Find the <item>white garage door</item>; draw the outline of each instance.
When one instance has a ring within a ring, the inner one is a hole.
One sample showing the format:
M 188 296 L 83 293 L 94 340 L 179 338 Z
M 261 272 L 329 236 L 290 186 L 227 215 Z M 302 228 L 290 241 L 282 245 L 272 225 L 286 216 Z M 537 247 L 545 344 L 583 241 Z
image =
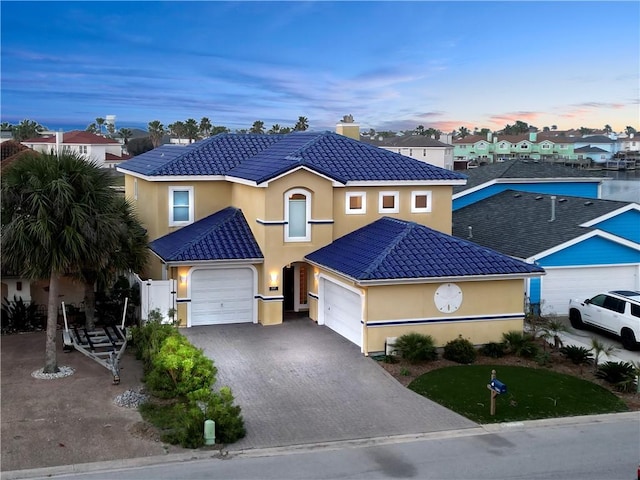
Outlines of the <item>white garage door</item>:
M 253 270 L 248 268 L 230 268 L 226 269 L 201 269 L 193 271 L 191 278 L 191 326 L 251 322 L 253 321 L 254 297 L 253 291 L 254 279 Z
M 362 330 L 361 319 L 362 313 L 360 296 L 356 293 L 333 282 L 322 278 L 323 285 L 322 304 L 324 324 L 360 347 L 362 346 Z
M 541 279 L 541 289 L 542 309 L 544 314 L 554 313 L 558 315 L 568 315 L 568 306 L 570 298 L 584 299 L 589 298 L 602 291 L 625 289 L 638 290 L 638 281 L 636 277 L 638 266 L 609 266 L 607 267 L 557 268 L 545 268 L 547 273 Z

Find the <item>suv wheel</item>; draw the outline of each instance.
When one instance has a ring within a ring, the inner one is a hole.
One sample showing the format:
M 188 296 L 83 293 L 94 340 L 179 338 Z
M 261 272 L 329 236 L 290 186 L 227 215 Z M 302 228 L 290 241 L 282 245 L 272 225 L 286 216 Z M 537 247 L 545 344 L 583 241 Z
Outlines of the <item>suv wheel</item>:
M 636 350 L 638 346 L 635 336 L 632 330 L 628 329 L 624 329 L 621 333 L 621 337 L 622 343 L 624 348 L 628 350 Z
M 570 319 L 571 326 L 576 329 L 580 329 L 584 328 L 584 324 L 582 321 L 580 312 L 576 310 L 571 310 L 569 315 Z

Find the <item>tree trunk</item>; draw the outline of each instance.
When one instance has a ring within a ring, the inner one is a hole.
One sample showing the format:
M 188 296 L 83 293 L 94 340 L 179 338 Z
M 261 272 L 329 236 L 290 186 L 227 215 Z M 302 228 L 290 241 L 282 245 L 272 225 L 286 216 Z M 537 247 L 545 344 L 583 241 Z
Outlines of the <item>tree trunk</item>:
M 92 331 L 95 327 L 95 303 L 96 305 L 95 295 L 94 282 L 90 282 L 84 281 L 84 296 L 85 318 L 85 327 L 88 331 Z
M 58 299 L 59 279 L 58 274 L 52 271 L 50 276 L 48 300 L 47 322 L 46 331 L 45 360 L 44 373 L 58 373 L 56 340 L 58 317 Z

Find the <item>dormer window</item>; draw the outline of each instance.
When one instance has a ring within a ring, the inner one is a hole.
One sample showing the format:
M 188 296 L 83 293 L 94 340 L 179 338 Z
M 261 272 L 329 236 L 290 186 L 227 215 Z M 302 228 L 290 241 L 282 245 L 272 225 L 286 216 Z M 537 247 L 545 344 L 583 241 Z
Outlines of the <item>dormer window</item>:
M 285 242 L 297 242 L 310 241 L 311 237 L 311 232 L 309 220 L 311 215 L 311 193 L 303 189 L 294 189 L 285 193 L 285 228 L 284 236 Z

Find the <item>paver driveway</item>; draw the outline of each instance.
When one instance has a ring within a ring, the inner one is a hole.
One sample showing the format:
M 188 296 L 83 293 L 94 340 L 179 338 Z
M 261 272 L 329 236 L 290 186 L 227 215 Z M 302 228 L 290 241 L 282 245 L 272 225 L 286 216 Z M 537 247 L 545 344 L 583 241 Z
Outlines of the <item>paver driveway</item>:
M 372 360 L 362 355 L 356 346 L 326 327 L 317 325 L 307 318 L 289 321 L 275 326 L 244 324 L 193 327 L 180 331 L 196 346 L 202 349 L 218 366 L 217 386 L 230 386 L 238 404 L 242 407 L 248 434 L 244 439 L 233 445 L 234 449 L 259 448 L 429 432 L 476 427 L 475 423 L 403 387 Z

